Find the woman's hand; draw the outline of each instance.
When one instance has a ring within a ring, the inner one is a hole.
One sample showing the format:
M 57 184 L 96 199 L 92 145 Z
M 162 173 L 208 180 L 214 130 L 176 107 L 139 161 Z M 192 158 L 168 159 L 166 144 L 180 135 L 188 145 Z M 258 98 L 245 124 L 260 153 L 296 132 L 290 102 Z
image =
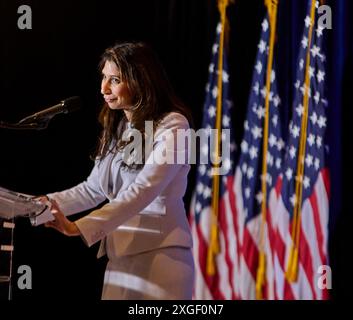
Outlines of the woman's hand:
M 52 205 L 51 209 L 51 213 L 52 213 L 55 219 L 56 220 L 50 221 L 49 221 L 44 225 L 47 227 L 53 228 L 67 236 L 79 236 L 80 232 L 78 228 L 75 223 L 68 220 L 65 216 L 61 211 L 55 200 L 51 200 Z

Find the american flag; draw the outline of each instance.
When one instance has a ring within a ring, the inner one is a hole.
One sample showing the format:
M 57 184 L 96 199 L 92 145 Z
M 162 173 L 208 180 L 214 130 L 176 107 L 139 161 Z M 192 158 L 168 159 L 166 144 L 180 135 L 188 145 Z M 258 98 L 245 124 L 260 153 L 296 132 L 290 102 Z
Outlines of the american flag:
M 325 57 L 322 52 L 323 28 L 314 24 L 318 16 L 311 17 L 311 4 L 315 5 L 317 15 L 318 3 L 310 0 L 298 60 L 298 70 L 295 85 L 296 93 L 293 105 L 293 117 L 289 127 L 290 133 L 286 149 L 282 140 L 279 114 L 280 100 L 277 91 L 275 70 L 272 70 L 269 96 L 268 151 L 263 156 L 263 150 L 266 84 L 270 30 L 270 24 L 268 14 L 262 24 L 262 32 L 257 54 L 242 143 L 237 166 L 235 166 L 236 157 L 234 143 L 228 163 L 230 170 L 222 179 L 220 190 L 218 225 L 219 231 L 220 251 L 216 258 L 216 273 L 211 276 L 207 274 L 206 268 L 211 226 L 211 214 L 212 184 L 211 165 L 199 165 L 196 188 L 191 207 L 190 221 L 193 233 L 196 276 L 194 299 L 254 299 L 256 295 L 256 277 L 259 265 L 259 253 L 264 251 L 266 259 L 265 278 L 261 296 L 265 299 L 325 299 L 328 295 L 326 289 L 320 288 L 320 266 L 328 264 L 327 254 L 329 190 L 328 170 L 325 164 L 325 154 L 324 137 L 326 125 L 324 87 L 325 74 L 324 65 Z M 303 190 L 300 211 L 300 220 L 298 273 L 296 281 L 290 282 L 285 275 L 293 242 L 293 218 L 297 181 L 301 182 Z M 218 36 L 213 49 L 213 60 L 210 66 L 210 77 L 207 89 L 203 128 L 214 128 L 216 111 L 215 102 L 218 94 L 217 87 L 217 69 L 219 42 L 219 27 Z M 225 128 L 231 127 L 230 107 L 231 103 L 228 97 L 228 74 L 225 54 L 223 78 L 223 124 Z M 304 174 L 296 178 L 301 134 L 304 134 L 306 144 L 303 162 Z M 308 90 L 308 117 L 307 130 L 303 129 L 305 78 L 307 68 L 310 79 Z M 262 220 L 260 205 L 266 200 L 266 220 Z M 262 176 L 262 157 L 266 156 L 267 174 Z M 267 191 L 265 200 L 262 193 L 261 184 L 262 180 L 266 181 Z M 200 151 L 210 155 L 210 148 L 203 144 Z M 264 238 L 260 239 L 260 226 L 264 226 Z M 306 68 L 307 53 L 310 52 L 310 65 Z M 310 38 L 311 27 L 315 27 Z
M 237 242 L 237 270 L 234 275 L 236 284 L 235 289 L 240 299 L 256 299 L 256 281 L 260 251 L 265 253 L 266 263 L 264 285 L 262 289 L 262 299 L 273 298 L 274 294 L 274 273 L 272 261 L 272 249 L 270 240 L 273 236 L 273 225 L 270 213 L 277 201 L 275 189 L 278 181 L 282 162 L 282 156 L 284 145 L 281 134 L 281 124 L 279 116 L 279 109 L 281 102 L 277 90 L 274 62 L 272 65 L 269 94 L 267 90 L 266 81 L 267 68 L 269 63 L 270 25 L 268 13 L 262 23 L 262 31 L 256 59 L 248 105 L 247 115 L 244 125 L 244 136 L 240 146 L 241 150 L 239 162 L 236 168 L 234 184 L 235 203 L 234 220 Z M 265 114 L 265 101 L 267 93 L 269 98 L 268 121 L 268 135 L 267 154 L 265 155 L 263 149 Z M 261 203 L 266 200 L 267 215 L 264 221 L 261 215 Z M 262 179 L 265 179 L 267 188 L 266 199 L 263 194 L 261 186 Z M 267 166 L 267 173 L 263 177 L 262 162 L 265 156 Z M 264 232 L 261 237 L 261 224 L 263 224 Z
M 289 135 L 282 177 L 282 186 L 279 190 L 280 197 L 278 203 L 276 213 L 278 218 L 276 244 L 275 268 L 276 280 L 276 299 L 326 299 L 328 295 L 328 290 L 320 287 L 319 278 L 320 274 L 319 267 L 328 264 L 327 246 L 328 236 L 329 202 L 329 172 L 325 162 L 326 148 L 324 142 L 325 131 L 327 124 L 325 109 L 327 105 L 324 94 L 325 70 L 324 66 L 325 58 L 322 47 L 324 29 L 317 24 L 319 1 L 309 0 L 298 60 L 293 107 L 293 113 L 289 128 Z M 298 269 L 296 281 L 289 283 L 285 276 L 293 240 L 294 205 L 299 205 L 299 238 L 297 247 L 299 252 L 297 265 Z M 300 139 L 303 134 L 305 145 L 302 161 L 304 172 L 298 176 L 298 160 L 300 145 Z M 303 130 L 302 121 L 305 113 L 304 92 L 308 93 L 308 107 L 307 130 Z M 301 202 L 296 191 L 296 184 L 299 179 L 302 190 L 302 197 Z M 306 70 L 308 74 L 309 87 L 305 84 Z M 310 56 L 310 64 L 307 60 Z
M 201 156 L 208 160 L 198 164 L 197 171 L 196 189 L 194 193 L 190 209 L 189 219 L 193 234 L 194 246 L 193 250 L 195 263 L 195 267 L 196 275 L 195 276 L 194 299 L 230 299 L 234 298 L 232 284 L 232 254 L 234 243 L 234 234 L 228 230 L 227 220 L 225 222 L 225 203 L 230 203 L 229 196 L 228 187 L 231 183 L 234 172 L 235 151 L 236 149 L 233 134 L 231 120 L 232 103 L 229 97 L 229 83 L 228 66 L 226 50 L 223 51 L 223 72 L 219 75 L 218 68 L 220 45 L 220 38 L 222 25 L 218 23 L 216 40 L 212 49 L 212 61 L 209 67 L 209 79 L 206 89 L 206 100 L 204 106 L 203 122 L 202 127 L 208 132 L 216 127 L 217 98 L 219 94 L 218 81 L 218 76 L 222 76 L 222 129 L 228 129 L 230 133 L 228 136 L 229 141 L 222 145 L 229 150 L 228 156 L 223 159 L 222 165 L 226 173 L 220 176 L 219 209 L 218 221 L 220 253 L 215 257 L 215 274 L 211 275 L 207 275 L 207 256 L 210 244 L 210 238 L 212 207 L 212 182 L 215 177 L 212 173 L 212 165 L 210 156 L 213 151 L 210 140 L 202 142 L 200 146 Z M 226 137 L 223 131 L 222 136 L 222 142 Z

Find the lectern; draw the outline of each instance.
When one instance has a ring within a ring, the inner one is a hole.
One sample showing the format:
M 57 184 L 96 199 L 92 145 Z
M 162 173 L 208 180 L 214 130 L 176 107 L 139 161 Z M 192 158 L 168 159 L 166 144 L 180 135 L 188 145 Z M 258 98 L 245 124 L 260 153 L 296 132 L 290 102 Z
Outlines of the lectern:
M 6 189 L 0 187 L 0 300 L 1 298 L 1 289 L 5 283 L 8 287 L 8 299 L 11 300 L 11 288 L 12 266 L 12 254 L 14 249 L 13 240 L 15 221 L 16 217 L 27 217 L 32 218 L 30 222 L 35 221 L 36 216 L 44 213 L 48 206 L 40 202 L 35 200 L 33 196 L 28 195 L 16 192 Z M 41 130 L 47 128 L 49 121 L 57 114 L 71 112 L 81 108 L 81 101 L 79 97 L 76 96 L 63 100 L 58 104 L 27 117 L 16 123 L 8 123 L 0 120 L 0 128 L 4 129 L 19 130 Z
M 20 217 L 24 217 L 33 218 L 43 213 L 48 207 L 44 204 L 36 200 L 33 196 L 16 192 L 0 187 L 0 286 L 3 292 L 7 292 L 7 297 L 10 301 L 12 297 L 12 262 L 14 247 L 14 236 L 15 220 Z

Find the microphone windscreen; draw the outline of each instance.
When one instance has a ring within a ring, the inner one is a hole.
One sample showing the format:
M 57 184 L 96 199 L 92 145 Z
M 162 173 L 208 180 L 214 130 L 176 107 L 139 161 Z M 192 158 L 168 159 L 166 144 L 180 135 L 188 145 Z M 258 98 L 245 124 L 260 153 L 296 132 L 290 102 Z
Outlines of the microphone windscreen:
M 66 110 L 66 112 L 72 112 L 80 109 L 82 105 L 80 97 L 76 96 L 75 96 L 68 98 L 64 100 L 63 101 L 64 107 Z

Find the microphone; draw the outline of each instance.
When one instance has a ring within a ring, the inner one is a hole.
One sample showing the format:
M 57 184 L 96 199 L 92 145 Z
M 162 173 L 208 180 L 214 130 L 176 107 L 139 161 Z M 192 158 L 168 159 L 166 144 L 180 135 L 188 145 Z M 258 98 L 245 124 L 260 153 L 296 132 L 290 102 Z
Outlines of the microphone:
M 33 114 L 33 115 L 28 116 L 18 122 L 18 124 L 32 124 L 38 122 L 43 122 L 43 120 L 47 121 L 49 120 L 56 115 L 62 113 L 66 114 L 77 110 L 81 108 L 81 101 L 80 97 L 76 96 L 74 96 L 63 100 L 58 104 Z

